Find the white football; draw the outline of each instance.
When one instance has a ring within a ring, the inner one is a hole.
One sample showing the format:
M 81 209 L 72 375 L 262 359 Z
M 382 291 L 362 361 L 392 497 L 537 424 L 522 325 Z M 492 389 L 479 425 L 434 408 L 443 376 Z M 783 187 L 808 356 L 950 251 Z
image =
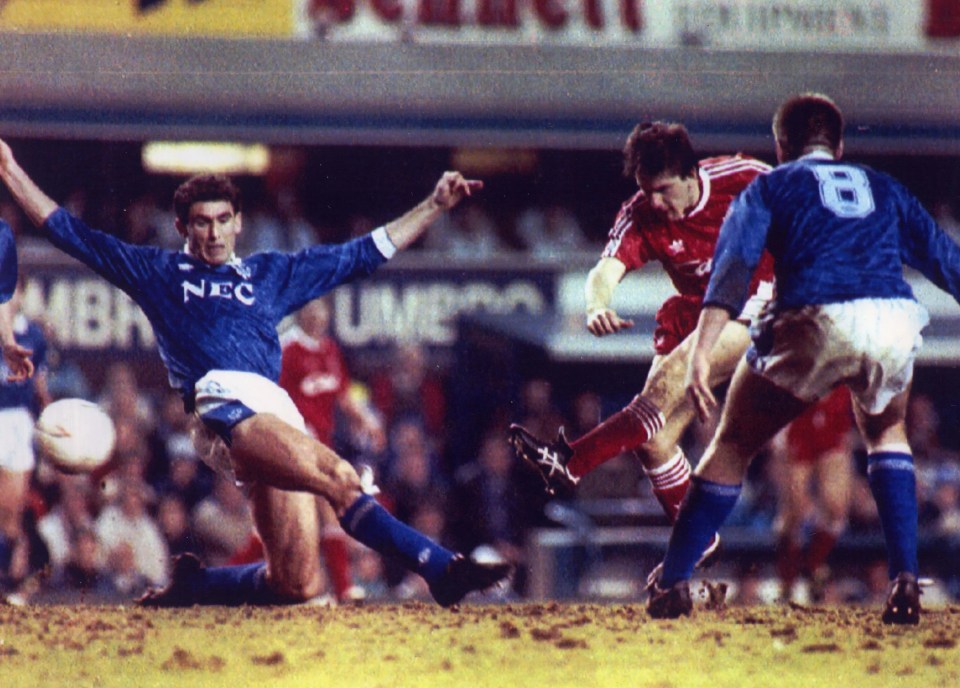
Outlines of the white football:
M 38 450 L 56 467 L 64 472 L 81 473 L 93 471 L 108 461 L 113 450 L 115 441 L 115 428 L 110 416 L 95 403 L 80 398 L 67 398 L 50 403 L 42 412 L 35 425 L 35 439 Z

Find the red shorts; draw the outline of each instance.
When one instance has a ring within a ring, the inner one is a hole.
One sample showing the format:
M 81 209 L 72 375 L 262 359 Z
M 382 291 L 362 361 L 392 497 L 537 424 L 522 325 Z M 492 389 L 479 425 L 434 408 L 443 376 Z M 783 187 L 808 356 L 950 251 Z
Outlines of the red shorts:
M 842 447 L 853 424 L 849 390 L 841 385 L 820 400 L 792 422 L 787 431 L 788 456 L 791 462 L 811 464 L 826 453 Z
M 690 334 L 696 329 L 702 305 L 702 297 L 677 294 L 670 297 L 662 305 L 656 315 L 657 326 L 654 333 L 654 348 L 657 355 L 667 355 L 674 349 Z

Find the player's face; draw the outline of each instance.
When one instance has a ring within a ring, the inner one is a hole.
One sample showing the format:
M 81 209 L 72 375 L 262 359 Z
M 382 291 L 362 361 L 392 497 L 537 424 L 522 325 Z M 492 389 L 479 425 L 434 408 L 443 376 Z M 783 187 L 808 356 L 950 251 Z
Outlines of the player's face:
M 695 173 L 683 178 L 672 172 L 665 172 L 653 177 L 637 176 L 637 183 L 649 200 L 651 208 L 665 216 L 669 221 L 676 221 L 681 219 L 699 202 L 700 192 L 698 177 Z
M 190 208 L 187 224 L 181 231 L 185 234 L 191 254 L 211 265 L 223 265 L 233 256 L 237 237 L 241 230 L 241 218 L 230 202 L 221 200 L 194 203 Z

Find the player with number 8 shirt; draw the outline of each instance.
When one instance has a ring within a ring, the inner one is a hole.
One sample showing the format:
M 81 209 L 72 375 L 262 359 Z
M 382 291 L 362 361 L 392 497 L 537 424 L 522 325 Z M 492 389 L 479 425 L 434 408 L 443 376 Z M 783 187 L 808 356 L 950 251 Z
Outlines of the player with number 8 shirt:
M 687 389 L 702 419 L 717 406 L 709 385 L 712 348 L 729 319 L 743 304 L 754 266 L 766 250 L 774 256 L 778 295 L 753 332 L 753 343 L 734 374 L 717 431 L 700 462 L 674 528 L 663 566 L 652 586 L 648 609 L 652 616 L 666 619 L 689 613 L 692 607 L 688 582 L 701 549 L 734 509 L 749 462 L 781 428 L 841 383 L 851 390 L 856 421 L 867 450 L 867 473 L 886 541 L 891 588 L 882 617 L 884 623 L 917 624 L 920 616 L 918 577 L 916 480 L 905 420 L 914 363 L 929 318 L 903 275 L 903 264 L 910 265 L 960 302 L 960 248 L 940 228 L 915 197 L 893 178 L 860 164 L 842 162 L 844 117 L 833 100 L 820 94 L 803 94 L 786 99 L 772 119 L 779 167 L 758 179 L 734 202 L 720 232 L 714 266 L 694 340 L 687 377 Z

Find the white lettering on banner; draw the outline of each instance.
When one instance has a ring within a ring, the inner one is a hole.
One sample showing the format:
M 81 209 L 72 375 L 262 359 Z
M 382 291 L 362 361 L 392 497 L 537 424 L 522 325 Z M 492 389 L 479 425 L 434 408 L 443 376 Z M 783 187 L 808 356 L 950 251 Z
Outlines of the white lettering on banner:
M 904 3 L 897 0 L 783 0 L 776 2 L 765 0 L 680 0 L 670 4 L 673 33 L 684 41 L 694 41 L 709 45 L 726 45 L 740 47 L 789 47 L 835 44 L 849 47 L 916 43 L 922 36 L 922 2 Z
M 83 279 L 54 278 L 45 292 L 43 283 L 29 278 L 24 292 L 23 309 L 28 317 L 43 320 L 53 328 L 58 345 L 67 348 L 73 347 L 96 350 L 110 348 L 132 349 L 137 345 L 146 348 L 155 347 L 155 338 L 152 328 L 143 312 L 125 293 L 99 278 Z
M 494 314 L 506 314 L 521 310 L 535 315 L 544 312 L 547 306 L 543 293 L 533 282 L 517 280 L 502 286 L 493 283 L 476 281 L 460 284 L 449 282 L 436 282 L 428 284 L 371 284 L 335 291 L 335 309 L 336 337 L 346 346 L 357 346 L 412 341 L 437 345 L 451 345 L 456 337 L 455 318 L 461 314 L 479 311 Z

